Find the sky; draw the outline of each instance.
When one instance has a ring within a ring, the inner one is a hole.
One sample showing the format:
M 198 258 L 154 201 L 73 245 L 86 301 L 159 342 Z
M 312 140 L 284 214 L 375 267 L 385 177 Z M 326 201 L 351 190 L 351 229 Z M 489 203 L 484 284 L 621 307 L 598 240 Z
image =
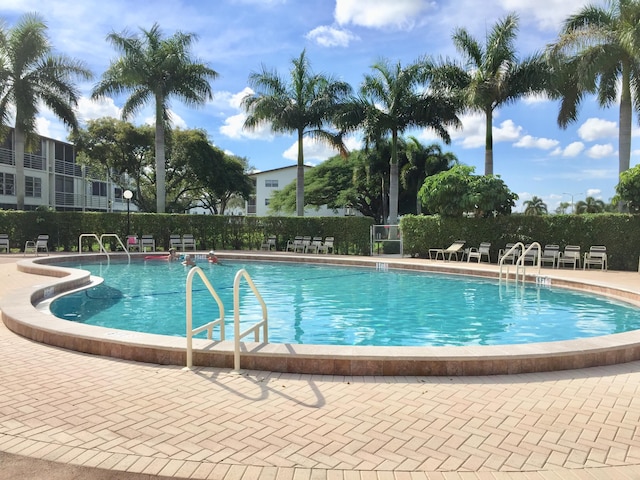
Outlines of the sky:
M 106 116 L 119 118 L 126 97 L 106 98 L 99 103 L 89 99 L 92 88 L 118 54 L 106 38 L 109 33 L 137 33 L 157 23 L 167 37 L 179 31 L 198 35 L 192 49 L 193 55 L 220 75 L 212 84 L 214 99 L 200 108 L 191 108 L 172 98 L 170 105 L 174 127 L 206 129 L 212 142 L 229 153 L 247 158 L 254 169 L 262 171 L 296 164 L 297 144 L 294 135 L 274 134 L 267 127 L 252 131 L 242 129 L 245 117 L 239 101 L 250 92 L 248 76 L 264 66 L 288 79 L 292 60 L 305 50 L 314 72 L 325 74 L 350 83 L 356 92 L 374 62 L 384 59 L 406 65 L 424 57 L 460 59 L 450 38 L 456 28 L 466 28 L 481 44 L 495 23 L 511 12 L 519 16 L 517 47 L 521 59 L 538 51 L 555 41 L 563 21 L 589 3 L 602 5 L 603 0 L 482 0 L 215 0 L 155 0 L 148 2 L 125 0 L 46 0 L 4 0 L 0 5 L 0 16 L 10 28 L 24 13 L 37 12 L 48 25 L 48 32 L 54 51 L 84 62 L 95 78 L 79 85 L 83 95 L 77 111 L 81 122 Z M 577 121 L 564 130 L 557 127 L 558 102 L 539 97 L 527 98 L 497 110 L 494 115 L 494 170 L 520 198 L 516 210 L 534 195 L 543 199 L 552 213 L 561 202 L 574 203 L 591 196 L 607 202 L 614 196 L 618 173 L 618 106 L 601 109 L 593 97 L 585 98 Z M 461 163 L 475 167 L 476 174 L 484 174 L 484 117 L 469 113 L 462 115 L 463 129 L 450 131 L 452 142 L 443 149 L 454 153 Z M 37 120 L 38 134 L 66 141 L 68 132 L 50 111 L 43 108 Z M 304 142 L 305 162 L 315 166 L 337 153 L 309 140 Z M 640 132 L 636 117 L 633 131 L 631 167 L 640 160 Z M 404 132 L 417 138 L 425 145 L 440 141 L 432 131 L 422 129 Z M 138 125 L 153 122 L 152 104 L 129 120 Z M 348 148 L 356 149 L 362 146 L 359 136 L 348 137 Z

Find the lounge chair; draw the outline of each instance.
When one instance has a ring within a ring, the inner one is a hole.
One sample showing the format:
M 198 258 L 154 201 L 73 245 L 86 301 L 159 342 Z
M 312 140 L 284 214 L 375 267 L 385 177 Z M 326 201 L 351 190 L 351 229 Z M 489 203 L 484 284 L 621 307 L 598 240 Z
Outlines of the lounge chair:
M 485 257 L 487 262 L 491 264 L 490 255 L 490 251 L 491 243 L 487 242 L 482 242 L 477 249 L 473 247 L 468 251 L 467 256 L 467 262 L 469 263 L 471 259 L 477 259 L 477 262 L 480 263 L 482 262 L 482 258 Z
M 429 256 L 431 260 L 434 253 L 434 259 L 438 260 L 438 256 L 442 256 L 442 260 L 445 260 L 445 256 L 448 255 L 448 260 L 451 260 L 451 257 L 455 255 L 456 260 L 458 260 L 458 254 L 463 252 L 463 247 L 466 242 L 463 240 L 458 240 L 445 249 L 429 249 Z
M 334 238 L 335 237 L 331 236 L 329 237 L 325 237 L 324 241 L 321 243 L 323 244 L 318 247 L 317 253 L 334 253 Z
M 25 244 L 24 255 L 29 251 L 33 253 L 37 256 L 40 251 L 44 251 L 49 255 L 48 245 L 49 235 L 45 234 L 39 235 L 35 241 L 27 241 Z
M 303 235 L 302 240 L 299 244 L 294 247 L 294 252 L 296 252 L 305 253 L 310 245 L 312 240 L 312 236 L 304 236 Z
M 7 252 L 5 253 L 10 253 L 10 249 L 9 240 L 8 234 L 0 234 L 0 251 L 4 250 Z
M 580 267 L 581 257 L 580 246 L 574 245 L 567 245 L 562 253 L 558 256 L 557 263 L 558 268 L 566 265 L 573 266 L 574 271 L 576 267 Z
M 292 240 L 288 240 L 285 251 L 287 252 L 292 251 L 290 252 L 295 252 L 297 247 L 301 244 L 302 244 L 303 237 L 301 236 L 297 236 Z
M 141 251 L 140 242 L 137 236 L 133 235 L 129 235 L 128 237 L 127 235 L 127 248 L 129 252 L 136 250 Z
M 194 236 L 191 234 L 184 234 L 182 238 L 182 242 L 183 248 L 184 251 L 191 250 L 196 251 L 196 242 Z
M 182 245 L 182 240 L 180 235 L 178 234 L 170 234 L 169 241 L 169 248 L 173 248 L 177 249 L 182 250 L 183 246 Z
M 150 251 L 154 252 L 156 248 L 155 241 L 155 240 L 152 235 L 142 235 L 140 242 L 140 249 L 142 252 L 146 252 L 149 247 Z
M 313 238 L 309 244 L 305 246 L 305 253 L 318 253 L 318 249 L 322 244 L 322 237 L 313 237 Z
M 555 268 L 557 265 L 557 261 L 560 254 L 560 250 L 559 245 L 553 244 L 548 244 L 550 245 L 545 245 L 542 253 L 540 261 L 541 261 L 541 266 L 544 266 L 550 263 L 552 268 Z
M 277 250 L 276 243 L 276 237 L 277 236 L 273 235 L 267 238 L 261 245 L 261 250 L 264 250 L 271 251 L 271 249 Z
M 591 268 L 591 266 L 599 266 L 601 270 L 607 270 L 607 259 L 606 246 L 591 246 L 589 252 L 585 252 L 584 256 L 583 269 Z
M 520 248 L 517 248 L 512 251 L 509 251 L 517 244 L 513 243 L 507 243 L 504 249 L 500 249 L 498 255 L 498 263 L 504 263 L 508 262 L 512 264 L 515 264 L 521 255 Z
M 524 265 L 531 262 L 532 265 L 536 265 L 540 253 L 538 245 L 534 246 L 530 244 L 526 244 L 523 252 L 524 256 L 522 263 Z

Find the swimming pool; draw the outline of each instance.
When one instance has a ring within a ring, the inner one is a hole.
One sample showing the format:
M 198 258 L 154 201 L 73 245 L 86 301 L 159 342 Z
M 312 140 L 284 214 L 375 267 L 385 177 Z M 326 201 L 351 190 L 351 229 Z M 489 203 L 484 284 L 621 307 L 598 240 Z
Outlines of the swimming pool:
M 232 302 L 231 291 L 234 276 L 239 268 L 245 268 L 253 279 L 269 308 L 269 341 L 275 343 L 338 345 L 413 346 L 454 346 L 522 344 L 601 336 L 640 328 L 639 310 L 622 303 L 589 294 L 530 285 L 523 288 L 475 278 L 367 268 L 252 262 L 227 261 L 221 265 L 199 264 L 225 303 L 227 323 L 227 338 L 231 337 Z M 51 311 L 60 318 L 94 325 L 184 337 L 185 323 L 185 279 L 188 271 L 181 264 L 149 261 L 143 262 L 101 264 L 89 263 L 76 265 L 106 279 L 102 285 L 58 299 L 50 305 Z M 196 281 L 194 296 L 194 326 L 218 317 L 217 308 L 202 284 Z M 261 318 L 259 306 L 252 297 L 243 295 L 241 318 L 246 322 L 254 322 Z

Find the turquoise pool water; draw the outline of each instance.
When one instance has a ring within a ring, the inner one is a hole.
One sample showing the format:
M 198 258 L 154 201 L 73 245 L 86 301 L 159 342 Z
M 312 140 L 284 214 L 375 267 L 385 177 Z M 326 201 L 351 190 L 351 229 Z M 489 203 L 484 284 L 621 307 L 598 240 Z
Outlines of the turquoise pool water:
M 292 264 L 225 261 L 222 265 L 211 265 L 200 260 L 199 265 L 223 300 L 227 323 L 227 338 L 232 338 L 233 322 L 233 279 L 240 267 L 247 270 L 267 304 L 269 317 L 269 341 L 273 343 L 290 343 L 340 345 L 449 346 L 515 344 L 563 340 L 612 334 L 640 328 L 640 310 L 602 297 L 559 289 L 531 285 L 524 288 L 470 277 L 375 269 Z M 57 299 L 50 306 L 52 313 L 62 319 L 120 329 L 185 337 L 185 288 L 188 269 L 180 264 L 160 261 L 143 262 L 100 264 L 92 263 L 74 265 L 106 279 L 101 285 Z M 218 308 L 199 278 L 194 276 L 194 327 L 218 318 Z M 246 325 L 261 320 L 261 308 L 242 281 L 241 320 Z

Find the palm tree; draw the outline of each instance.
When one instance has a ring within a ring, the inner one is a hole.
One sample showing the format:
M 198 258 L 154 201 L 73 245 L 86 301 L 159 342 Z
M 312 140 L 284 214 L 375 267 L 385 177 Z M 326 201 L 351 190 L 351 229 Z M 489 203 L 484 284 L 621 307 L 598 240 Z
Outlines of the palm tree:
M 558 124 L 563 128 L 577 119 L 578 108 L 586 93 L 597 93 L 598 102 L 604 108 L 619 102 L 619 173 L 628 170 L 630 165 L 632 116 L 633 109 L 640 113 L 640 49 L 638 27 L 640 20 L 640 2 L 636 0 L 612 0 L 606 8 L 594 5 L 585 6 L 576 14 L 569 17 L 565 22 L 557 42 L 548 48 L 549 59 L 558 72 L 559 82 L 552 93 L 561 99 L 561 106 L 558 117 Z
M 431 127 L 446 143 L 450 143 L 450 137 L 445 127 L 450 126 L 458 127 L 460 123 L 457 114 L 459 109 L 454 99 L 440 92 L 433 92 L 427 89 L 421 88 L 428 80 L 428 70 L 425 62 L 416 62 L 403 68 L 399 62 L 393 65 L 383 59 L 372 66 L 373 74 L 366 74 L 360 89 L 360 96 L 345 105 L 339 115 L 338 125 L 348 130 L 363 129 L 367 144 L 379 142 L 386 135 L 391 134 L 391 151 L 389 181 L 389 212 L 388 223 L 397 224 L 399 192 L 398 138 L 406 129 L 414 127 Z
M 555 212 L 557 214 L 566 214 L 566 210 L 572 206 L 573 205 L 569 202 L 560 202 L 560 203 L 556 209 Z
M 525 215 L 535 215 L 535 216 L 547 214 L 548 212 L 547 206 L 545 202 L 540 198 L 533 195 L 531 199 L 524 202 L 525 209 L 524 212 Z
M 427 146 L 422 145 L 417 138 L 410 136 L 406 149 L 408 162 L 402 169 L 401 174 L 401 180 L 405 189 L 415 193 L 416 201 L 416 212 L 419 216 L 422 212 L 422 203 L 418 194 L 426 177 L 430 176 L 449 169 L 452 164 L 457 163 L 457 158 L 453 153 L 449 152 L 443 153 L 441 146 L 435 143 Z
M 117 94 L 131 92 L 122 109 L 122 116 L 125 120 L 135 114 L 145 105 L 153 100 L 155 111 L 155 136 L 157 213 L 164 213 L 166 200 L 165 173 L 165 132 L 170 123 L 169 100 L 173 95 L 190 106 L 201 105 L 213 98 L 209 81 L 217 78 L 218 73 L 190 55 L 190 46 L 197 37 L 193 34 L 178 32 L 168 38 L 164 38 L 157 22 L 150 30 L 141 29 L 142 37 L 126 34 L 111 33 L 107 37 L 114 47 L 122 53 L 121 57 L 112 62 L 93 91 L 92 98 L 100 98 L 110 94 Z
M 290 83 L 273 71 L 269 71 L 263 66 L 261 71 L 252 73 L 249 78 L 249 85 L 256 91 L 244 97 L 242 104 L 248 115 L 243 126 L 248 129 L 254 129 L 263 124 L 269 124 L 272 131 L 279 133 L 296 133 L 298 153 L 297 160 L 296 209 L 298 216 L 304 216 L 304 158 L 303 139 L 305 135 L 336 147 L 345 156 L 346 151 L 340 135 L 327 130 L 339 102 L 351 92 L 351 85 L 322 74 L 313 73 L 304 49 L 299 57 L 292 60 L 293 67 L 290 73 Z
M 584 201 L 578 201 L 575 205 L 575 210 L 577 214 L 586 213 L 600 213 L 604 212 L 605 208 L 605 204 L 601 199 L 596 199 L 591 196 L 587 196 Z
M 74 109 L 77 105 L 80 94 L 73 82 L 74 78 L 91 79 L 91 73 L 82 63 L 64 56 L 52 54 L 52 46 L 46 34 L 47 26 L 37 14 L 25 14 L 12 29 L 0 33 L 0 124 L 8 125 L 13 110 L 15 114 L 15 154 L 16 176 L 15 180 L 17 209 L 24 209 L 25 186 L 24 163 L 25 145 L 36 145 L 36 117 L 39 113 L 40 103 L 46 106 L 69 127 L 77 130 L 78 124 Z
M 453 39 L 456 48 L 464 57 L 464 65 L 449 61 L 433 66 L 432 73 L 435 85 L 458 92 L 464 104 L 469 110 L 484 113 L 486 128 L 485 146 L 485 175 L 494 174 L 493 161 L 493 138 L 492 131 L 494 111 L 501 106 L 511 104 L 526 95 L 545 91 L 548 84 L 548 67 L 540 55 L 534 55 L 519 61 L 515 48 L 515 42 L 518 29 L 518 17 L 514 14 L 510 14 L 496 24 L 488 36 L 484 47 L 464 29 L 460 28 L 454 32 Z

